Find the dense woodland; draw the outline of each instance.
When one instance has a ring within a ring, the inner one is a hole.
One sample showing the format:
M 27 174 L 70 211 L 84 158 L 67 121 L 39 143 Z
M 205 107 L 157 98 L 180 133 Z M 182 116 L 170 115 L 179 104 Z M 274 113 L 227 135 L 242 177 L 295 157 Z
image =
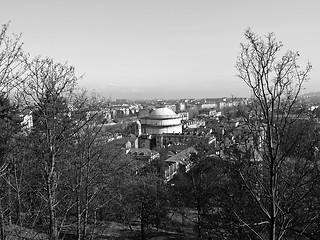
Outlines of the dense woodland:
M 311 66 L 307 65 L 306 70 L 301 70 L 297 64 L 299 53 L 285 52 L 282 58 L 277 59 L 283 48 L 271 33 L 263 39 L 255 35 L 249 30 L 244 34 L 248 43 L 241 45 L 241 52 L 237 61 L 239 76 L 253 92 L 252 100 L 248 106 L 237 109 L 237 117 L 242 117 L 245 133 L 231 127 L 227 132 L 234 140 L 224 151 L 224 155 L 218 156 L 214 147 L 203 142 L 195 144 L 198 153 L 191 156 L 191 170 L 186 173 L 182 168 L 178 175 L 169 183 L 165 184 L 158 161 L 143 166 L 122 154 L 120 149 L 103 141 L 105 131 L 101 123 L 104 99 L 79 88 L 74 68 L 66 64 L 58 63 L 49 58 L 32 58 L 23 51 L 20 36 L 8 34 L 8 25 L 3 25 L 0 35 L 0 228 L 0 239 L 89 239 L 102 239 L 103 227 L 110 222 L 117 222 L 133 230 L 138 227 L 140 232 L 136 239 L 146 239 L 151 231 L 170 231 L 176 233 L 176 239 L 320 239 L 320 218 L 319 125 L 316 117 L 303 111 L 297 111 L 297 99 L 303 84 L 307 80 Z M 23 124 L 23 115 L 33 114 L 33 125 L 31 129 Z

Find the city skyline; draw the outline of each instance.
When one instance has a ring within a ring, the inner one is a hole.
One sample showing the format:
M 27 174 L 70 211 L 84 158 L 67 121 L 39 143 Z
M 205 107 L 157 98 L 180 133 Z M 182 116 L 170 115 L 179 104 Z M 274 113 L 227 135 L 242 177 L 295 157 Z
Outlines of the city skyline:
M 150 99 L 161 98 L 166 99 L 228 97 L 234 96 L 241 97 L 249 97 L 249 90 L 241 80 L 236 77 L 237 72 L 235 66 L 241 43 L 245 42 L 243 34 L 248 27 L 256 34 L 263 36 L 270 32 L 274 32 L 277 39 L 283 42 L 285 50 L 299 51 L 300 55 L 299 63 L 303 68 L 309 60 L 313 66 L 310 76 L 310 80 L 305 86 L 307 92 L 320 91 L 320 33 L 317 27 L 320 17 L 317 12 L 320 4 L 316 0 L 300 1 L 259 1 L 255 0 L 233 1 L 195 1 L 187 0 L 165 1 L 139 0 L 135 1 L 123 0 L 101 1 L 56 1 L 52 2 L 40 0 L 26 1 L 1 1 L 0 24 L 10 23 L 9 33 L 22 34 L 23 49 L 33 56 L 49 57 L 59 62 L 66 62 L 75 67 L 78 76 L 84 75 L 79 84 L 84 87 L 97 92 L 106 97 L 134 99 Z

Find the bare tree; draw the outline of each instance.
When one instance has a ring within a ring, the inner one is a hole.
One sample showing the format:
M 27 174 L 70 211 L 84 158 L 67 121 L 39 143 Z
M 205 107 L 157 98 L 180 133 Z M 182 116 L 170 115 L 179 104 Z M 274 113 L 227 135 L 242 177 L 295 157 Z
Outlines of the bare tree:
M 93 95 L 89 96 L 86 92 L 84 92 L 75 96 L 73 104 L 74 108 L 74 119 L 79 122 L 79 126 L 81 126 L 81 130 L 76 132 L 73 136 L 73 144 L 69 144 L 72 152 L 72 157 L 70 169 L 73 169 L 73 174 L 69 174 L 67 178 L 71 184 L 75 194 L 73 196 L 75 204 L 77 221 L 77 231 L 78 239 L 87 238 L 88 234 L 87 230 L 89 220 L 94 218 L 94 211 L 92 211 L 95 199 L 98 195 L 103 184 L 102 177 L 103 173 L 98 170 L 100 170 L 98 166 L 101 162 L 105 153 L 104 128 L 103 120 L 102 111 L 103 100 L 97 96 Z
M 34 124 L 33 131 L 29 136 L 30 148 L 33 152 L 33 156 L 38 162 L 39 169 L 41 173 L 44 185 L 45 192 L 39 192 L 43 199 L 47 204 L 47 209 L 49 217 L 49 235 L 50 239 L 58 239 L 58 225 L 56 215 L 58 207 L 58 192 L 59 180 L 67 152 L 64 150 L 73 129 L 75 128 L 69 114 L 70 111 L 68 101 L 74 90 L 77 79 L 74 72 L 74 68 L 70 67 L 65 64 L 56 63 L 50 59 L 43 59 L 37 58 L 29 62 L 26 60 L 26 65 L 27 71 L 24 85 L 20 89 L 25 103 L 28 108 L 33 110 Z
M 10 94 L 20 82 L 20 77 L 23 72 L 23 63 L 22 59 L 23 55 L 22 48 L 22 44 L 20 40 L 20 36 L 15 35 L 14 34 L 12 38 L 8 37 L 8 30 L 9 24 L 3 24 L 0 34 L 0 86 L 1 110 L 0 115 L 3 120 L 7 123 L 13 118 L 8 115 L 12 113 L 8 110 L 14 108 L 11 100 L 10 102 L 9 96 Z M 0 174 L 6 167 L 6 162 L 2 162 L 3 159 L 1 159 Z M 2 128 L 2 133 L 8 132 L 3 130 L 6 128 Z M 9 133 L 5 133 L 8 135 L 14 135 Z
M 16 117 L 18 108 L 9 98 L 10 94 L 14 91 L 16 86 L 20 84 L 20 77 L 23 72 L 23 67 L 24 65 L 22 59 L 23 54 L 22 49 L 22 44 L 20 40 L 20 36 L 14 35 L 11 37 L 8 36 L 8 30 L 9 24 L 3 24 L 0 33 L 0 176 L 2 177 L 6 175 L 8 171 L 9 160 L 9 156 L 14 146 L 14 142 L 15 134 L 20 130 L 20 120 Z M 0 196 L 0 239 L 6 239 L 4 228 L 5 221 L 4 213 L 6 210 L 10 212 L 11 210 L 9 206 L 3 206 L 3 196 Z M 10 194 L 10 186 L 5 181 L 1 181 L 1 189 L 7 189 Z
M 0 93 L 5 94 L 9 94 L 13 90 L 20 84 L 21 79 L 19 78 L 23 72 L 24 67 L 23 58 L 22 43 L 20 39 L 21 35 L 12 35 L 12 37 L 8 37 L 8 30 L 9 24 L 3 24 L 0 34 Z
M 315 148 L 319 142 L 318 136 L 314 135 L 309 144 L 302 149 L 301 142 L 311 138 L 307 134 L 314 133 L 312 122 L 299 106 L 298 96 L 304 84 L 308 79 L 308 75 L 312 66 L 308 63 L 304 70 L 298 64 L 299 53 L 290 51 L 282 52 L 283 44 L 277 41 L 272 32 L 263 38 L 256 36 L 249 28 L 244 34 L 248 44 L 241 44 L 241 51 L 236 66 L 239 72 L 238 77 L 245 82 L 252 92 L 251 108 L 246 120 L 247 126 L 253 136 L 254 154 L 248 163 L 249 171 L 240 170 L 240 175 L 252 198 L 262 211 L 264 220 L 258 223 L 250 223 L 240 219 L 242 223 L 260 239 L 268 239 L 272 240 L 292 238 L 299 235 L 308 238 L 313 236 L 307 234 L 307 229 L 312 226 L 310 221 L 316 219 L 318 214 L 302 203 L 307 204 L 315 190 L 315 183 L 319 181 L 318 159 Z M 296 212 L 303 214 L 309 218 L 299 222 L 294 221 Z M 308 127 L 310 131 L 306 132 L 306 128 L 297 127 L 298 121 Z M 311 154 L 306 154 L 306 147 Z M 289 132 L 295 133 L 289 137 Z M 302 154 L 298 154 L 297 148 Z

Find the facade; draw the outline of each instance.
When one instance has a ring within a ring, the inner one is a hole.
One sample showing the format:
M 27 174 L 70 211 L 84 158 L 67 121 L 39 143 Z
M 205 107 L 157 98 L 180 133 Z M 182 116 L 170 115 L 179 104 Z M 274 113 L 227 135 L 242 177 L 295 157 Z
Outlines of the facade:
M 178 103 L 176 105 L 176 111 L 179 112 L 185 112 L 186 110 L 186 104 L 182 102 Z
M 150 114 L 140 118 L 142 133 L 145 134 L 152 134 L 173 133 L 182 133 L 182 128 L 181 117 L 176 114 L 172 109 L 166 108 L 158 108 L 154 110 L 150 113 Z
M 155 160 L 156 159 L 160 158 L 160 154 L 158 152 L 145 148 L 133 148 L 129 150 L 127 154 L 132 156 L 132 158 L 136 160 L 140 160 L 145 161 L 150 163 L 150 162 Z
M 198 142 L 199 140 L 203 140 L 209 144 L 212 144 L 216 145 L 216 137 L 212 134 L 208 133 L 208 134 L 186 132 L 182 134 L 165 134 L 157 135 L 155 136 L 156 142 L 156 147 L 162 148 L 168 146 L 173 145 L 177 145 L 192 144 Z
M 140 135 L 138 139 L 138 147 L 140 148 L 144 148 L 151 149 L 155 148 L 156 145 L 155 140 L 151 135 L 147 134 L 142 134 L 144 135 Z
M 190 119 L 192 120 L 183 121 L 183 129 L 192 129 L 201 127 L 205 126 L 205 121 L 202 119 Z
M 189 120 L 189 112 L 179 112 L 178 115 L 181 119 L 181 120 L 185 121 Z
M 31 110 L 30 113 L 29 113 L 22 115 L 23 121 L 22 119 L 21 125 L 22 123 L 23 129 L 25 129 L 30 130 L 33 126 L 33 118 Z
M 218 104 L 216 103 L 202 103 L 204 104 L 200 104 L 199 107 L 201 109 L 210 109 L 214 108 L 214 109 L 218 108 Z
M 215 109 L 211 109 L 207 108 L 209 109 L 201 109 L 199 112 L 200 115 L 211 116 L 218 117 L 216 116 L 221 116 L 221 112 L 217 112 L 217 110 Z
M 177 174 L 180 167 L 183 166 L 185 167 L 185 171 L 188 172 L 190 169 L 191 168 L 190 161 L 189 162 L 192 153 L 195 153 L 196 155 L 197 151 L 192 147 L 190 147 L 186 149 L 169 158 L 164 161 L 166 165 L 164 173 L 165 181 L 166 182 L 170 181 L 174 176 L 176 174 Z
M 123 137 L 115 139 L 116 140 L 115 145 L 125 149 L 138 148 L 138 138 L 134 137 Z
M 197 133 L 195 132 L 186 132 L 184 133 L 179 133 L 175 134 L 171 133 L 155 134 L 152 135 L 148 134 L 142 134 L 138 139 L 138 147 L 140 148 L 155 149 L 159 149 L 170 146 L 171 145 L 183 145 L 187 144 L 188 145 L 193 144 L 201 140 L 205 141 L 209 144 L 214 144 L 215 147 L 217 139 L 214 134 L 212 134 L 209 132 L 206 133 L 202 132 Z M 211 129 L 206 129 L 209 130 Z
M 138 137 L 142 134 L 141 127 L 141 122 L 137 120 L 135 124 L 135 133 L 134 134 Z

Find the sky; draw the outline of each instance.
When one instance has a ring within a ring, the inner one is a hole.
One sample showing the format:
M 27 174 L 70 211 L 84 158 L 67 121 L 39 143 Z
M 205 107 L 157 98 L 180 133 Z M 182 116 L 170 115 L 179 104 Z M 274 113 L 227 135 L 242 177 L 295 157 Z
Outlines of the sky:
M 107 98 L 146 99 L 164 98 L 162 99 L 229 97 L 233 96 L 246 97 L 250 95 L 248 87 L 238 78 L 235 66 L 240 50 L 240 43 L 245 43 L 244 32 L 249 28 L 255 33 L 261 36 L 273 32 L 278 40 L 282 41 L 286 50 L 300 51 L 299 64 L 304 67 L 309 60 L 313 67 L 309 82 L 305 84 L 305 92 L 320 92 L 320 0 L 162 0 L 0 0 L 0 25 L 10 21 L 10 33 L 22 34 L 23 48 L 32 56 L 50 57 L 59 62 L 66 63 L 75 67 L 77 75 L 82 77 L 79 81 L 80 86 L 96 92 Z

